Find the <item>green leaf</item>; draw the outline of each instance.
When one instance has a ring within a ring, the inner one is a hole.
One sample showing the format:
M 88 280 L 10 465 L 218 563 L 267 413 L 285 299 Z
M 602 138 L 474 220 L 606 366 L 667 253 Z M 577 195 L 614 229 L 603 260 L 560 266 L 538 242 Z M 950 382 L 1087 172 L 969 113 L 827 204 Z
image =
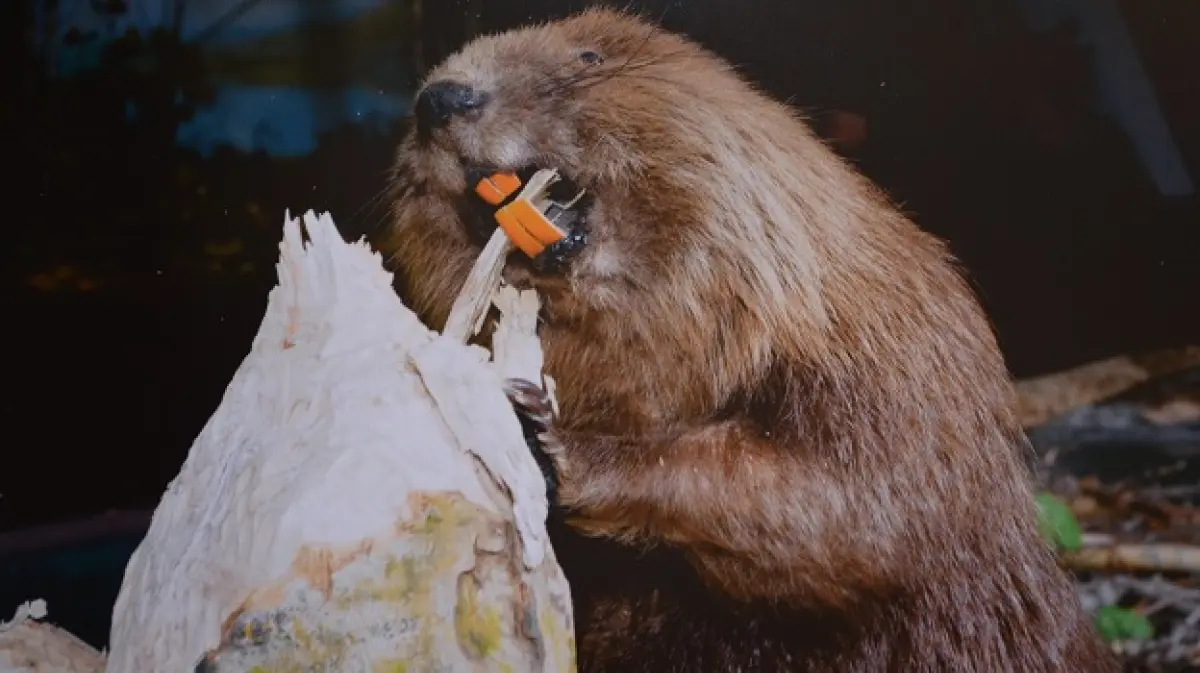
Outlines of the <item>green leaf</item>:
M 1076 551 L 1082 546 L 1082 531 L 1077 519 L 1067 504 L 1059 498 L 1047 492 L 1043 492 L 1036 495 L 1036 501 L 1039 517 L 1039 527 L 1043 536 L 1057 548 L 1070 552 Z
M 1101 636 L 1108 642 L 1132 640 L 1148 640 L 1154 636 L 1154 626 L 1142 615 L 1132 610 L 1112 605 L 1100 607 L 1094 616 L 1094 622 Z

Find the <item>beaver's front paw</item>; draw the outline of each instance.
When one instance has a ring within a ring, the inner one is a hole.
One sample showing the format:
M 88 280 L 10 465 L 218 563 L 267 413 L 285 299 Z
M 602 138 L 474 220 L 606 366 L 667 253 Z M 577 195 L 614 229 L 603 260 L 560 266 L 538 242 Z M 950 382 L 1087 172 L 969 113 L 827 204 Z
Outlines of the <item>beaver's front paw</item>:
M 553 433 L 553 408 L 546 390 L 526 379 L 506 379 L 505 391 L 517 414 L 527 443 L 544 476 L 548 500 L 553 508 L 557 503 L 559 480 L 559 462 L 562 454 L 562 447 Z

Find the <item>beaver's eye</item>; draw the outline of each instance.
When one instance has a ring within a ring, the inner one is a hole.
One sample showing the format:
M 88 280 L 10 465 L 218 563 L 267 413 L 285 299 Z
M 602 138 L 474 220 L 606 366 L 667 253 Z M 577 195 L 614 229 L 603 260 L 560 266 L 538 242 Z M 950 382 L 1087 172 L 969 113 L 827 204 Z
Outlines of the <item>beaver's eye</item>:
M 596 65 L 602 63 L 604 59 L 599 53 L 590 50 L 586 50 L 579 53 L 579 58 L 585 63 L 591 65 Z

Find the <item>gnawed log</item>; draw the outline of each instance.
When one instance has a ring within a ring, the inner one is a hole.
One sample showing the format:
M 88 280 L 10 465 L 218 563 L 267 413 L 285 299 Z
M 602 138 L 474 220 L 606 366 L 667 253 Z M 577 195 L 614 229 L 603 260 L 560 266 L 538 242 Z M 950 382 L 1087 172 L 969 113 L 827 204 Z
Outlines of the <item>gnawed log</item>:
M 155 512 L 147 535 L 128 564 L 114 612 L 107 669 L 111 673 L 162 671 L 509 671 L 564 672 L 574 670 L 574 639 L 569 590 L 546 537 L 544 483 L 501 385 L 507 375 L 541 381 L 541 353 L 535 333 L 537 296 L 495 286 L 502 241 L 490 246 L 476 267 L 486 291 L 462 302 L 474 316 L 494 300 L 501 313 L 494 359 L 485 349 L 464 344 L 467 334 L 439 335 L 429 330 L 395 295 L 378 256 L 362 244 L 346 244 L 329 218 L 304 215 L 305 245 L 299 220 L 286 222 L 277 285 L 270 294 L 266 315 L 249 353 Z
M 1029 428 L 1041 426 L 1070 411 L 1093 404 L 1155 378 L 1200 366 L 1200 344 L 1132 355 L 1122 355 L 1091 362 L 1066 370 L 1017 381 L 1018 413 L 1022 426 Z

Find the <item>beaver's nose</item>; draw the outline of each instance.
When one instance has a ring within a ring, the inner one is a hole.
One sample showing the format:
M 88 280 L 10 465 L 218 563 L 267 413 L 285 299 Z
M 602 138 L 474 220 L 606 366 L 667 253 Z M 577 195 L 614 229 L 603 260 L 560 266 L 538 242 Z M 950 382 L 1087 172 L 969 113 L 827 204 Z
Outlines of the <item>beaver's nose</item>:
M 427 130 L 443 126 L 454 117 L 482 108 L 489 100 L 485 92 L 481 92 L 469 86 L 450 81 L 441 80 L 430 83 L 421 90 L 415 102 L 414 111 L 418 127 Z

